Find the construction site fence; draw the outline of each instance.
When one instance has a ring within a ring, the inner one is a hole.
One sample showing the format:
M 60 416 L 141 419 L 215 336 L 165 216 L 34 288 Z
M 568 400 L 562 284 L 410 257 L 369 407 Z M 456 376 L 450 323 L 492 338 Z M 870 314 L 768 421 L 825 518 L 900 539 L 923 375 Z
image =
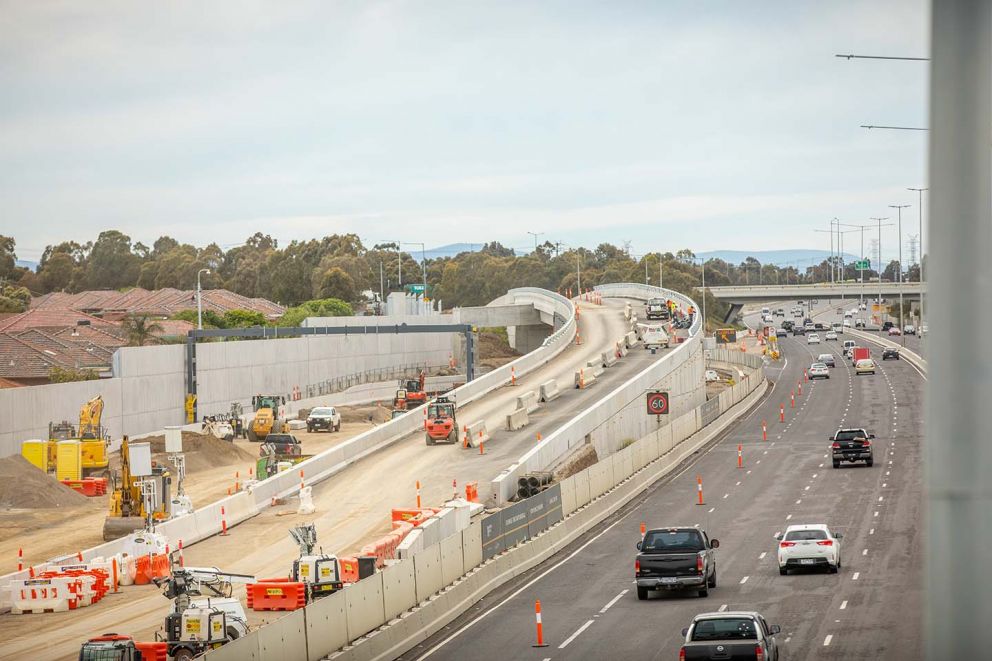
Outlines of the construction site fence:
M 361 458 L 388 446 L 423 429 L 423 407 L 419 407 L 322 452 L 295 466 L 294 470 L 282 472 L 259 482 L 248 491 L 238 493 L 197 509 L 193 513 L 158 524 L 155 531 L 167 536 L 170 544 L 175 548 L 181 538 L 186 547 L 220 532 L 224 521 L 229 528 L 252 517 L 271 505 L 273 500 L 297 495 L 301 483 L 300 470 L 306 485 L 312 485 L 334 475 Z M 554 358 L 571 343 L 575 332 L 574 306 L 568 299 L 556 293 L 536 288 L 511 289 L 507 294 L 517 300 L 528 302 L 565 320 L 564 325 L 544 345 L 514 361 L 491 371 L 449 393 L 458 406 L 463 406 L 508 383 L 513 369 L 518 378 L 542 366 Z M 123 551 L 125 541 L 118 539 L 81 551 L 82 560 L 111 556 Z M 0 577 L 0 596 L 7 591 L 3 589 L 11 580 L 27 578 L 27 569 Z M 10 606 L 0 602 L 0 609 Z
M 546 559 L 618 509 L 713 438 L 763 394 L 765 387 L 763 369 L 744 365 L 749 372 L 739 383 L 720 394 L 721 412 L 735 414 L 702 429 L 698 408 L 686 413 L 543 492 L 486 517 L 474 519 L 468 527 L 422 548 L 419 552 L 386 567 L 382 572 L 361 580 L 205 655 L 209 661 L 239 661 L 243 659 L 292 658 L 316 660 L 330 656 L 334 661 L 393 659 L 427 639 L 488 593 Z
M 493 479 L 491 493 L 496 505 L 509 502 L 516 493 L 518 476 L 552 467 L 586 442 L 594 445 L 598 455 L 603 456 L 616 451 L 622 443 L 665 425 L 683 413 L 694 409 L 705 401 L 704 365 L 702 355 L 700 315 L 697 314 L 689 331 L 689 337 L 639 373 L 578 414 L 527 451 L 515 462 Z M 691 307 L 698 309 L 694 301 L 675 291 L 633 283 L 622 283 L 595 287 L 603 296 L 645 300 L 659 297 L 674 300 L 686 311 Z M 660 416 L 651 416 L 646 413 L 645 395 L 648 390 L 663 390 L 669 393 L 669 414 Z

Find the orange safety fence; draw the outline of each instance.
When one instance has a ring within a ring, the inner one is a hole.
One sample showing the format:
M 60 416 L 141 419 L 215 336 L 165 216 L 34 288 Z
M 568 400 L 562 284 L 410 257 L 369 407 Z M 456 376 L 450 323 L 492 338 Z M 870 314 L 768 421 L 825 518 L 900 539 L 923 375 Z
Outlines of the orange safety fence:
M 472 482 L 468 482 L 465 486 L 465 497 L 467 501 L 472 502 L 478 502 L 478 484 L 477 480 Z
M 438 508 L 413 508 L 409 509 L 393 509 L 391 519 L 393 522 L 402 521 L 407 521 L 411 523 L 415 526 L 419 526 L 429 518 L 438 512 Z
M 136 557 L 135 560 L 136 570 L 134 580 L 134 585 L 146 585 L 151 583 L 153 578 L 158 578 L 167 576 L 171 573 L 167 554 L 150 554 Z
M 63 484 L 89 497 L 105 495 L 107 491 L 107 478 L 100 478 L 88 477 L 86 478 L 77 480 L 73 479 L 66 479 L 60 480 Z
M 141 642 L 135 641 L 134 644 L 136 648 L 141 654 L 142 661 L 167 661 L 167 642 Z
M 289 611 L 303 608 L 306 604 L 306 583 L 291 581 L 286 577 L 262 579 L 246 587 L 246 597 L 248 607 L 256 611 Z
M 340 580 L 344 583 L 353 583 L 359 581 L 359 567 L 357 557 L 338 557 L 339 567 L 339 572 Z

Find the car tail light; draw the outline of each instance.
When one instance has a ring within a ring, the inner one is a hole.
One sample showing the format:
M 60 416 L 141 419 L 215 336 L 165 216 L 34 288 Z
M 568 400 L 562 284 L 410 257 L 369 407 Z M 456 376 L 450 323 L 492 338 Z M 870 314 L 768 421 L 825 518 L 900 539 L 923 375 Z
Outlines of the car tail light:
M 839 443 L 837 442 L 833 442 L 831 446 L 832 449 L 840 449 L 841 447 Z
M 635 559 L 635 575 L 638 575 L 640 572 L 640 563 L 638 559 Z
M 702 555 L 698 555 L 697 558 L 697 563 L 696 567 L 698 573 L 702 574 L 704 570 L 704 563 Z
M 765 657 L 765 651 L 763 645 L 759 644 L 755 648 L 755 657 L 757 661 L 764 661 Z
M 783 548 L 787 548 L 795 546 L 797 544 L 794 542 L 784 541 L 780 543 L 780 547 Z
M 866 440 L 863 442 L 863 446 L 866 447 L 871 447 L 872 444 L 870 440 Z
M 832 546 L 834 541 L 830 540 L 826 540 L 824 541 L 819 541 L 818 540 L 817 545 L 822 546 Z
M 681 647 L 683 648 L 680 648 L 679 657 L 679 661 L 685 661 L 686 657 L 686 651 L 685 647 Z

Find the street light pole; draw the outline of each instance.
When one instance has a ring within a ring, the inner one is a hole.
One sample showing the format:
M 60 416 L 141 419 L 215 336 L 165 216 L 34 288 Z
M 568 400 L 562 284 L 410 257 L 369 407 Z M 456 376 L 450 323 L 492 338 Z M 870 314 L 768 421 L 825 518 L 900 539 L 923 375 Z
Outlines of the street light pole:
M 527 233 L 533 236 L 534 240 L 534 251 L 536 254 L 538 245 L 537 237 L 544 234 L 543 232 L 535 232 L 527 231 Z
M 882 259 L 881 234 L 882 220 L 887 220 L 889 217 L 871 217 L 870 220 L 875 220 L 878 224 L 878 282 L 879 286 L 878 303 L 880 313 L 879 320 L 880 327 L 881 325 L 882 297 Z
M 210 269 L 203 268 L 198 270 L 197 275 L 197 309 L 198 325 L 197 323 L 198 330 L 202 330 L 202 298 L 201 275 L 204 273 L 209 274 L 211 273 Z
M 900 337 L 902 338 L 902 343 L 905 347 L 905 337 L 904 332 L 905 328 L 904 321 L 903 295 L 902 286 L 902 274 L 903 270 L 902 257 L 901 209 L 912 205 L 906 205 L 889 205 L 890 208 L 896 208 L 898 213 L 898 260 L 899 308 Z
M 923 222 L 923 192 L 928 191 L 928 188 L 908 188 L 907 190 L 919 192 L 919 220 L 920 242 L 920 259 L 919 263 L 920 271 L 919 277 L 920 293 L 920 325 L 922 328 L 924 321 L 924 294 L 923 290 L 924 276 L 924 256 L 925 252 L 924 247 Z M 919 328 L 917 332 L 919 335 Z
M 659 288 L 663 288 L 663 252 L 659 251 Z

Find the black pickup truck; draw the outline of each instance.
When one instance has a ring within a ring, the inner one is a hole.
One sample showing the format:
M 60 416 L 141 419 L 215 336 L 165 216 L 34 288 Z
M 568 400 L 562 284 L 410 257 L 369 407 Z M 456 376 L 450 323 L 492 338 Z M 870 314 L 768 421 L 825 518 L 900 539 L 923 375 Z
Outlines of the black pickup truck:
M 876 436 L 863 429 L 839 429 L 834 435 L 830 437 L 833 466 L 835 469 L 840 467 L 841 462 L 849 462 L 864 461 L 868 467 L 873 466 L 873 456 L 872 439 Z
M 680 651 L 680 661 L 742 661 L 746 660 L 765 661 L 780 661 L 780 652 L 774 636 L 780 632 L 780 627 L 776 625 L 769 625 L 758 612 L 738 611 L 704 613 L 695 616 L 690 626 L 681 631 L 685 639 Z
M 635 561 L 635 575 L 638 599 L 647 599 L 650 590 L 697 590 L 700 597 L 708 597 L 708 588 L 716 588 L 716 563 L 714 549 L 719 548 L 719 541 L 708 537 L 705 532 L 693 527 L 674 527 L 648 530 L 642 540 L 636 545 L 639 552 Z

